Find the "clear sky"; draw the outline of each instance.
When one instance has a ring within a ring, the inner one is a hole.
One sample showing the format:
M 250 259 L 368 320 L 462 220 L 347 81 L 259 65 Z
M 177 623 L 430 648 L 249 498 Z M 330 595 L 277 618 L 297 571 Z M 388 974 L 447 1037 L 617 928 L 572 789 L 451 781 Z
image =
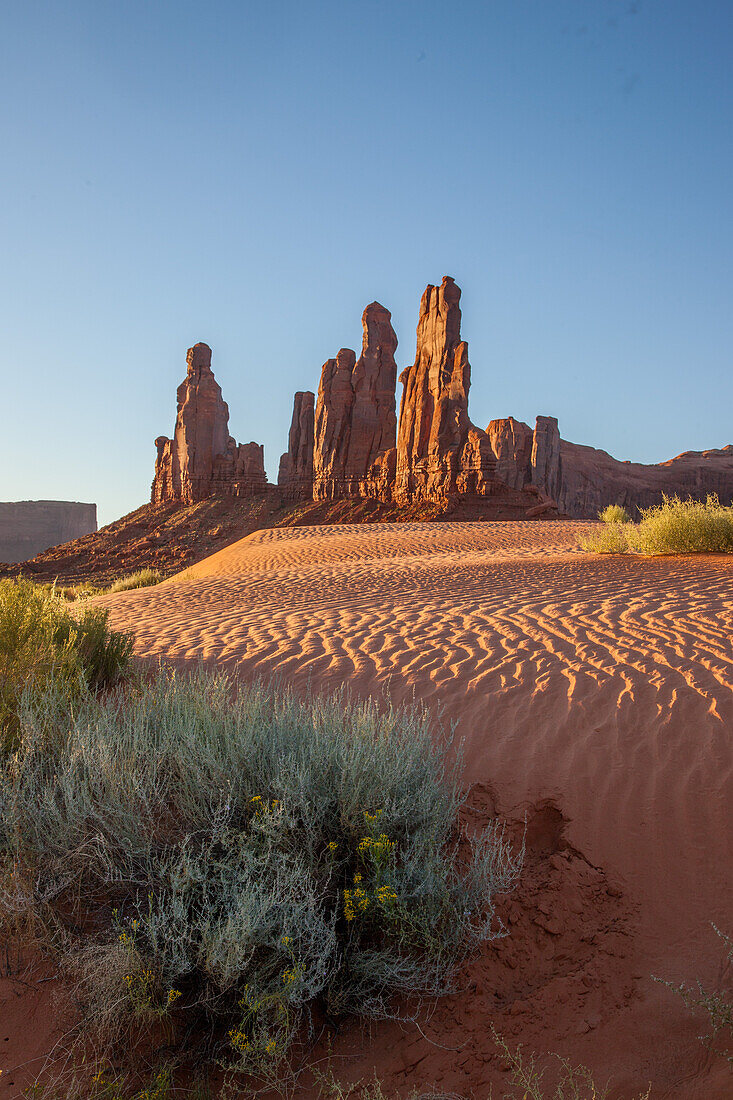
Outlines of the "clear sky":
M 733 64 L 733 3 L 726 0 L 500 0 L 6 0 L 0 6 L 0 378 L 0 499 L 96 500 L 104 523 L 148 500 L 156 435 L 173 433 L 176 387 L 185 375 L 185 349 L 200 339 L 212 345 L 214 370 L 230 408 L 230 432 L 241 442 L 262 441 L 271 480 L 285 445 L 295 389 L 317 389 L 321 364 L 343 346 L 360 348 L 362 308 L 375 298 L 392 310 L 400 367 L 413 361 L 418 305 L 424 286 L 450 273 L 463 289 L 463 328 L 473 372 L 469 414 L 478 425 L 510 414 L 532 423 L 537 413 L 557 415 L 563 437 L 605 448 L 620 458 L 647 461 L 733 442 Z

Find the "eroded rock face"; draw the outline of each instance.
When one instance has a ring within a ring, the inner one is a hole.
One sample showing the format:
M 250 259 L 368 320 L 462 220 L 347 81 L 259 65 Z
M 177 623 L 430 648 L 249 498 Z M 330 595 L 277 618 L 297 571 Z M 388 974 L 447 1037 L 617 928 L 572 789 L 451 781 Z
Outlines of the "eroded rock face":
M 290 429 L 288 451 L 281 456 L 278 477 L 278 486 L 286 498 L 311 498 L 313 486 L 314 412 L 315 395 L 309 391 L 295 393 L 293 412 Z
M 540 496 L 540 503 L 526 515 L 541 514 L 549 501 L 555 501 L 561 513 L 576 518 L 595 519 L 608 504 L 622 504 L 636 519 L 639 509 L 662 503 L 663 494 L 702 499 L 714 492 L 725 505 L 733 502 L 733 446 L 701 452 L 687 452 L 669 461 L 658 464 L 644 464 L 621 461 L 601 450 L 561 440 L 556 417 L 539 416 L 533 433 L 527 425 L 509 418 L 491 422 L 487 429 L 497 461 L 497 477 L 514 488 L 534 487 Z
M 428 286 L 422 297 L 417 332 L 416 362 L 399 375 L 403 388 L 397 449 L 395 497 L 398 501 L 427 500 L 441 501 L 456 493 L 484 494 L 491 491 L 495 472 L 495 460 L 489 437 L 470 422 L 468 415 L 468 396 L 471 378 L 467 343 L 461 340 L 460 290 L 452 278 L 445 276 L 440 287 Z
M 394 355 L 398 341 L 391 325 L 391 313 L 377 302 L 367 305 L 362 317 L 363 335 L 362 352 L 358 360 L 351 349 L 341 349 L 335 359 L 329 360 L 323 365 L 315 413 L 313 464 L 313 496 L 315 500 L 327 500 L 345 496 L 390 499 L 395 466 L 396 421 L 395 404 L 396 365 Z
M 531 460 L 533 441 L 533 430 L 526 424 L 511 417 L 491 421 L 486 429 L 496 461 L 496 478 L 515 489 L 522 489 L 531 479 Z
M 198 343 L 187 352 L 187 377 L 177 389 L 177 416 L 173 440 L 163 436 L 156 439 L 157 457 L 151 495 L 152 502 L 179 501 L 190 504 L 213 495 L 247 496 L 264 490 L 266 485 L 263 448 L 255 443 L 238 445 L 228 433 L 229 410 L 211 369 L 211 349 L 205 343 Z
M 531 456 L 531 483 L 542 493 L 556 502 L 559 498 L 562 481 L 560 437 L 557 418 L 548 416 L 537 416 L 533 438 Z
M 636 518 L 638 509 L 660 504 L 664 494 L 704 500 L 709 493 L 717 494 L 721 504 L 733 504 L 733 445 L 699 452 L 686 452 L 668 461 L 657 464 L 642 464 L 618 460 L 602 450 L 560 440 L 562 476 L 558 504 L 566 514 L 579 518 L 597 518 L 598 512 L 610 504 L 620 503 Z

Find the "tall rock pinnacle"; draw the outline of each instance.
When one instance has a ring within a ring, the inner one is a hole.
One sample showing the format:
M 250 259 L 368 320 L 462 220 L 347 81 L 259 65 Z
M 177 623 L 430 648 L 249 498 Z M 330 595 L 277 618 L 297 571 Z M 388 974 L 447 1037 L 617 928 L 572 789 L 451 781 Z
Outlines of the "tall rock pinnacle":
M 395 391 L 397 369 L 394 356 L 398 341 L 391 324 L 391 314 L 386 308 L 375 302 L 367 306 L 362 317 L 363 334 L 362 353 L 358 360 L 351 349 L 341 349 L 335 359 L 329 360 L 323 365 L 315 413 L 313 468 L 313 495 L 315 500 L 326 500 L 344 496 L 390 498 L 395 465 L 396 420 Z
M 294 404 L 288 443 L 288 451 L 281 456 L 278 477 L 278 486 L 286 497 L 295 498 L 303 497 L 311 499 L 313 484 L 314 407 L 315 395 L 309 391 L 295 393 Z
M 468 396 L 471 378 L 467 343 L 461 340 L 460 290 L 451 277 L 445 276 L 440 287 L 429 285 L 422 296 L 417 332 L 416 362 L 399 376 L 403 386 L 397 449 L 395 497 L 400 502 L 415 500 L 442 500 L 456 493 L 474 493 L 482 495 L 490 491 L 494 476 L 495 460 L 488 435 L 470 423 L 468 416 Z
M 211 349 L 205 343 L 198 343 L 187 351 L 187 376 L 177 389 L 177 414 L 173 440 L 163 436 L 156 439 L 157 456 L 151 494 L 151 502 L 176 501 L 192 503 L 214 495 L 245 496 L 264 491 L 266 484 L 262 446 L 255 443 L 238 445 L 228 433 L 229 410 L 211 369 Z

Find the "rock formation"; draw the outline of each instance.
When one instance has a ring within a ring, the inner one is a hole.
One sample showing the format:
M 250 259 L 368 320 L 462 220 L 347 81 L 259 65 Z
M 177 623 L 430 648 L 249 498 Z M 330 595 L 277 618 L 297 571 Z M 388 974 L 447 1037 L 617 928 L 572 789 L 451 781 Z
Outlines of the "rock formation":
M 635 517 L 639 509 L 661 503 L 663 494 L 703 499 L 710 493 L 716 493 L 723 504 L 733 502 L 733 446 L 701 452 L 687 452 L 669 461 L 658 464 L 643 464 L 617 460 L 604 451 L 561 440 L 556 417 L 537 416 L 534 432 L 524 423 L 508 418 L 491 422 L 487 430 L 497 462 L 497 477 L 510 486 L 519 489 L 534 485 L 545 502 L 549 497 L 556 502 L 561 513 L 576 518 L 596 518 L 600 510 L 612 503 L 621 504 Z
M 263 447 L 255 443 L 238 445 L 228 433 L 229 410 L 211 369 L 211 350 L 205 343 L 198 343 L 187 352 L 187 376 L 178 388 L 176 425 L 173 440 L 163 436 L 156 439 L 157 456 L 151 494 L 151 502 L 178 501 L 190 504 L 213 495 L 247 496 L 264 491 L 266 484 Z
M 317 399 L 311 392 L 296 392 L 287 451 L 281 456 L 278 483 L 282 499 L 326 501 L 351 498 L 388 504 L 409 505 L 480 518 L 505 511 L 530 517 L 558 510 L 573 517 L 592 518 L 609 503 L 621 503 L 632 513 L 661 501 L 663 493 L 700 497 L 716 492 L 724 504 L 733 501 L 733 448 L 686 453 L 666 463 L 650 465 L 617 461 L 605 452 L 561 440 L 556 418 L 538 415 L 534 429 L 511 417 L 491 421 L 484 432 L 467 415 L 471 375 L 467 343 L 461 339 L 460 290 L 447 275 L 439 286 L 427 286 L 420 303 L 415 363 L 401 372 L 402 392 L 399 431 L 395 417 L 396 339 L 389 310 L 375 301 L 364 309 L 361 356 L 346 348 L 323 365 Z M 151 501 L 191 503 L 213 496 L 251 496 L 267 489 L 262 446 L 255 443 L 238 445 L 228 433 L 228 409 L 211 369 L 211 351 L 205 343 L 188 350 L 186 379 L 179 387 L 174 437 L 159 437 Z
M 558 502 L 562 481 L 560 443 L 560 438 L 557 419 L 553 417 L 537 416 L 533 438 L 531 456 L 531 483 L 544 495 Z
M 529 425 L 510 417 L 491 421 L 486 429 L 496 461 L 496 478 L 515 489 L 523 489 L 530 479 L 529 475 L 533 443 L 533 433 Z
M 395 464 L 396 421 L 395 406 L 396 363 L 394 357 L 397 339 L 391 324 L 391 313 L 375 301 L 367 306 L 362 316 L 363 336 L 361 356 L 357 362 L 354 350 L 341 349 L 336 358 L 327 361 L 322 369 L 315 414 L 313 460 L 313 499 L 327 500 L 345 496 L 390 500 Z
M 23 562 L 50 548 L 93 533 L 97 531 L 96 504 L 61 501 L 41 501 L 0 502 L 0 563 Z
M 278 477 L 278 486 L 286 498 L 311 498 L 313 490 L 314 405 L 315 395 L 309 391 L 295 393 L 293 412 L 288 443 L 288 451 L 281 456 Z
M 397 449 L 395 497 L 398 501 L 425 500 L 441 501 L 457 493 L 484 495 L 495 485 L 495 458 L 488 435 L 472 425 L 468 417 L 468 394 L 470 387 L 470 368 L 467 343 L 461 340 L 460 290 L 451 277 L 445 276 L 440 287 L 428 286 L 422 297 L 417 332 L 416 362 L 399 376 L 403 386 Z
M 727 505 L 733 503 L 733 445 L 699 452 L 686 452 L 668 461 L 657 464 L 643 464 L 617 460 L 605 451 L 560 440 L 562 477 L 557 500 L 563 512 L 577 518 L 595 518 L 607 504 L 620 503 L 635 517 L 639 509 L 661 503 L 663 494 L 704 499 L 711 493 L 718 495 L 720 502 Z

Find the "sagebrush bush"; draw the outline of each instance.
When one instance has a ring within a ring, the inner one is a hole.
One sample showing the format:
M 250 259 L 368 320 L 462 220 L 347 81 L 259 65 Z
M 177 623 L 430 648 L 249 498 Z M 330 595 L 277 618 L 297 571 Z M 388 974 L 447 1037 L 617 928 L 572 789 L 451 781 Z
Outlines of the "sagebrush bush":
M 132 574 L 119 578 L 112 583 L 107 590 L 110 593 L 115 593 L 156 585 L 164 579 L 161 573 L 157 570 L 149 568 L 145 568 Z
M 71 696 L 88 687 L 97 688 L 110 686 L 123 676 L 129 664 L 133 642 L 133 636 L 111 630 L 108 626 L 108 611 L 88 608 L 75 618 L 53 592 L 38 587 L 28 580 L 0 580 L 0 746 L 11 746 L 18 727 L 18 711 L 24 695 L 50 690 Z
M 610 504 L 599 513 L 598 517 L 601 521 L 607 524 L 625 524 L 632 523 L 632 517 L 622 505 L 616 504 Z
M 629 548 L 626 525 L 617 523 L 606 523 L 601 527 L 597 527 L 589 532 L 580 539 L 580 548 L 590 553 L 613 554 L 626 553 Z
M 629 544 L 632 549 L 645 555 L 683 554 L 704 552 L 723 553 L 733 553 L 733 507 L 722 507 L 716 495 L 709 495 L 704 502 L 691 499 L 683 500 L 676 496 L 663 496 L 663 504 L 641 510 L 641 521 L 629 529 Z
M 646 556 L 710 552 L 715 553 L 733 553 L 733 506 L 727 507 L 721 506 L 716 495 L 709 495 L 705 501 L 663 495 L 662 504 L 641 510 L 641 520 L 637 523 L 613 519 L 613 509 L 619 506 L 610 506 L 599 515 L 605 525 L 592 531 L 580 539 L 581 550 L 598 553 L 620 553 L 635 552 Z
M 125 1037 L 134 1021 L 165 1023 L 171 1044 L 182 1030 L 207 1028 L 223 1065 L 248 1071 L 275 1072 L 313 1004 L 333 1020 L 352 1013 L 376 1017 L 388 1014 L 393 994 L 437 995 L 449 989 L 459 966 L 482 943 L 499 934 L 494 922 L 494 896 L 515 884 L 522 857 L 515 857 L 497 826 L 471 837 L 458 830 L 460 764 L 450 762 L 449 739 L 436 735 L 423 711 L 379 710 L 374 703 L 352 704 L 344 696 L 298 701 L 291 693 L 259 685 L 239 691 L 225 675 L 178 676 L 162 670 L 153 681 L 104 700 L 87 695 L 68 713 L 55 695 L 28 702 L 22 712 L 19 748 L 0 773 L 0 850 L 16 870 L 14 892 L 5 891 L 5 905 L 40 907 L 87 931 L 74 939 L 73 955 L 96 1031 L 112 1041 Z

